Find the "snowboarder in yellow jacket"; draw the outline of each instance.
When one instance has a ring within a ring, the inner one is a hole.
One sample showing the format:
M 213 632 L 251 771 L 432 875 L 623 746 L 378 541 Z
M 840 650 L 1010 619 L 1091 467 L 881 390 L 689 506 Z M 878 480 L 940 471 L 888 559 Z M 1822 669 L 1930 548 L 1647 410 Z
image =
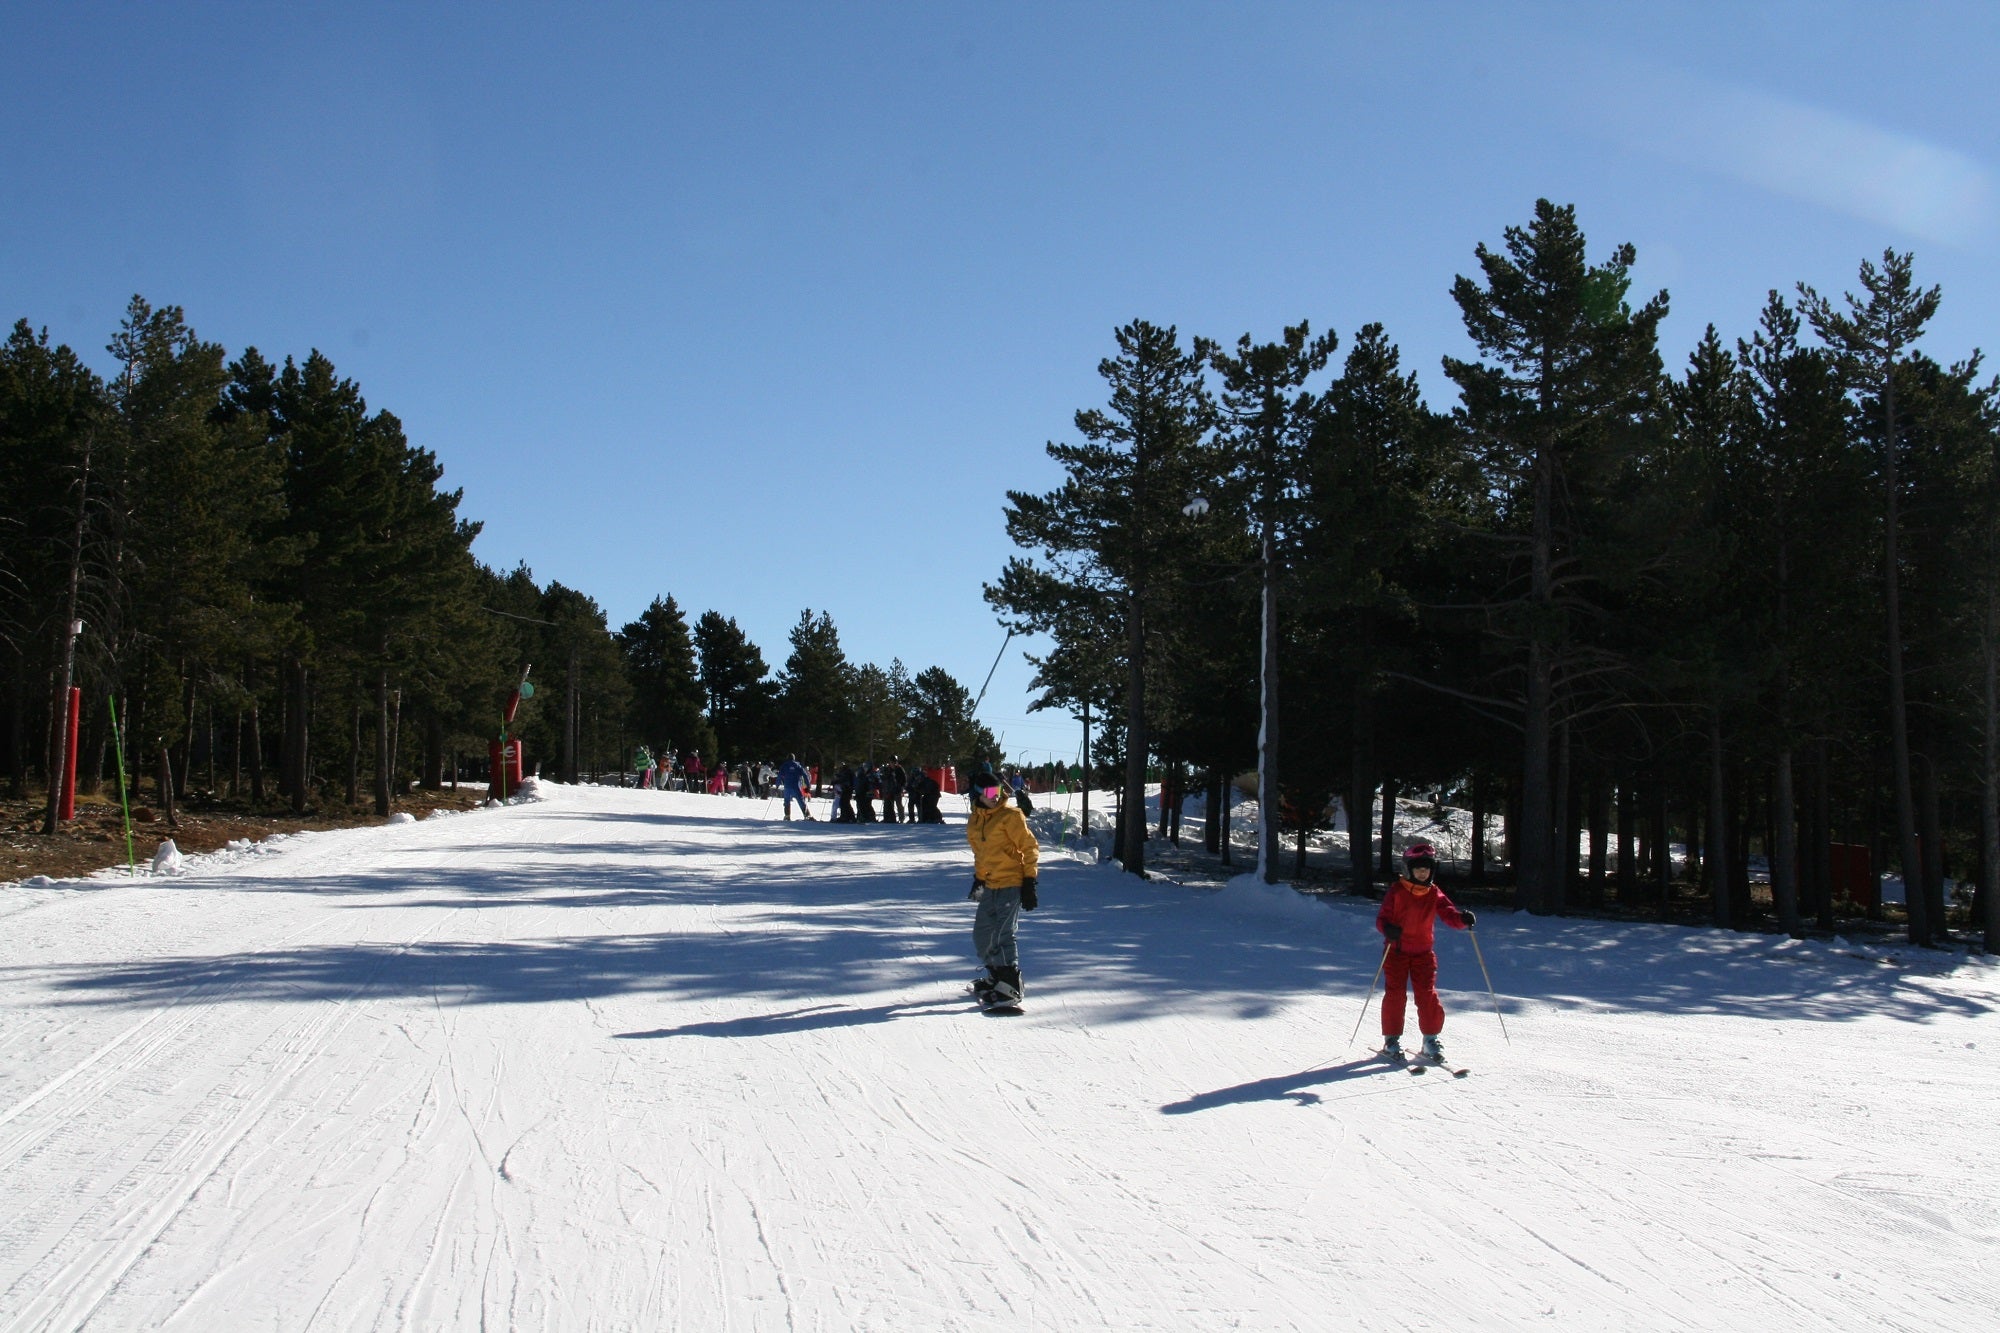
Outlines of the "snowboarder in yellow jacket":
M 990 1006 L 1016 1006 L 1023 996 L 1017 941 L 1019 914 L 1037 907 L 1038 845 L 1021 811 L 1009 802 L 1006 789 L 988 768 L 973 775 L 969 796 L 972 805 L 966 833 L 974 855 L 974 882 L 970 897 L 978 902 L 973 931 L 975 950 L 986 967 L 986 974 L 972 984 L 981 1002 Z

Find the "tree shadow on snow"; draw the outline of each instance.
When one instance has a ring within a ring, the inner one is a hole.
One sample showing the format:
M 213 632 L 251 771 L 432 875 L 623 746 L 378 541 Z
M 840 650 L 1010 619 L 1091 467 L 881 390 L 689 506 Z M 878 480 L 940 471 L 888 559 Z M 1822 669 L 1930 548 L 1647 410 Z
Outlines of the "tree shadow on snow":
M 931 826 L 805 826 L 775 821 L 551 810 L 534 817 L 637 826 L 637 837 L 580 842 L 451 842 L 387 866 L 301 877 L 253 862 L 187 882 L 210 891 L 306 893 L 367 913 L 374 939 L 227 953 L 134 958 L 60 967 L 20 965 L 0 973 L 82 1004 L 152 1006 L 193 995 L 226 1002 L 311 1002 L 352 996 L 421 997 L 446 1004 L 559 1002 L 628 994 L 747 999 L 812 1007 L 626 1037 L 753 1034 L 879 1022 L 928 1012 L 922 995 L 971 972 L 969 858 L 960 829 Z M 1035 1010 L 1077 1025 L 1136 1021 L 1178 1012 L 1254 1019 L 1285 1008 L 1320 1014 L 1343 1035 L 1381 955 L 1371 905 L 1355 900 L 1281 902 L 1278 916 L 1244 915 L 1228 895 L 1152 881 L 1049 854 L 1041 869 L 1041 910 L 1022 919 L 1021 948 Z M 1715 1013 L 1816 1021 L 1990 1013 L 2000 1006 L 1990 987 L 1934 985 L 1950 960 L 1918 958 L 1903 966 L 1728 932 L 1494 914 L 1481 923 L 1480 941 L 1507 1010 L 1538 1004 L 1666 1013 Z M 1440 929 L 1441 984 L 1455 1014 L 1491 1013 L 1476 960 L 1463 933 Z M 1193 1099 L 1289 1097 L 1315 1084 L 1277 1078 Z M 396 908 L 458 909 L 444 939 L 429 916 L 393 929 Z M 514 919 L 483 915 L 536 908 L 534 937 L 504 937 Z M 559 931 L 542 926 L 548 912 L 562 913 Z

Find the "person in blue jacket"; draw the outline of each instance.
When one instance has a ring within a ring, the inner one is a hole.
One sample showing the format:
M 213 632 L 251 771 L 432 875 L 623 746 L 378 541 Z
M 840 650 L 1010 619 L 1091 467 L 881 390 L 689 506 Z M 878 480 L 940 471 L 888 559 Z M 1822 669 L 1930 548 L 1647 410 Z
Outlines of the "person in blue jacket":
M 805 819 L 809 821 L 814 820 L 803 789 L 808 781 L 807 771 L 794 754 L 779 768 L 777 776 L 781 786 L 784 802 L 784 817 L 788 822 L 791 818 L 791 806 L 796 800 Z

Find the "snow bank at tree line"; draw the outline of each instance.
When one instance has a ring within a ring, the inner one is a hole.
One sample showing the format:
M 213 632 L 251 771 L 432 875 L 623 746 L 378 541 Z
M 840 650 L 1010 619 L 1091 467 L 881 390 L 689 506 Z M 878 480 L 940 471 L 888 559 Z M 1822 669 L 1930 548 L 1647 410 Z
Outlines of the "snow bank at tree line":
M 1043 846 L 1094 846 L 1099 859 L 1109 859 L 1115 840 L 1114 816 L 1120 795 L 1115 789 L 1091 791 L 1088 834 L 1081 829 L 1082 797 L 1080 792 L 1035 794 L 1036 810 L 1029 820 Z M 1416 799 L 1398 799 L 1393 845 L 1400 846 L 1419 840 L 1432 841 L 1446 862 L 1469 861 L 1472 835 L 1472 812 Z M 1320 856 L 1319 865 L 1345 866 L 1349 839 L 1345 808 L 1338 799 L 1329 804 L 1328 827 L 1310 832 L 1308 841 L 1313 853 Z M 1255 849 L 1260 814 L 1256 801 L 1229 787 L 1229 829 L 1232 847 Z M 1204 835 L 1206 800 L 1201 793 L 1186 794 L 1182 804 L 1183 837 L 1199 839 Z M 1497 814 L 1489 814 L 1486 836 L 1489 853 L 1497 862 L 1504 843 L 1504 820 Z M 1160 784 L 1148 784 L 1146 805 L 1149 827 L 1157 833 L 1161 809 Z M 1296 832 L 1283 834 L 1287 870 L 1296 844 Z

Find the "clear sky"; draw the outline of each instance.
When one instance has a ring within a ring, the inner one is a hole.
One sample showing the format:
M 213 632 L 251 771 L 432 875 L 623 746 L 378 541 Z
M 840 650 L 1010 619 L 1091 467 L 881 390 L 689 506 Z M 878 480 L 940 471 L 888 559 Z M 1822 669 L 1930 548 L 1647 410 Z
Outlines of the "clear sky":
M 2000 5 L 1964 4 L 1157 4 L 118 5 L 0 1 L 0 317 L 26 317 L 97 363 L 130 295 L 183 306 L 201 336 L 276 358 L 319 348 L 438 457 L 483 531 L 475 554 L 591 593 L 619 627 L 657 595 L 736 616 L 776 669 L 801 609 L 830 611 L 854 660 L 943 666 L 976 690 L 1003 640 L 979 589 L 1004 563 L 1003 492 L 1058 483 L 1042 446 L 1103 397 L 1094 367 L 1133 317 L 1230 340 L 1305 319 L 1341 333 L 1381 320 L 1438 406 L 1450 403 L 1438 358 L 1467 350 L 1448 287 L 1541 196 L 1576 204 L 1595 253 L 1633 241 L 1640 287 L 1670 289 L 1667 354 L 1676 365 L 1707 324 L 1746 335 L 1769 288 L 1851 289 L 1860 259 L 1906 248 L 1946 296 L 1927 348 L 1948 361 L 1990 342 L 2000 298 Z M 981 712 L 1013 754 L 1076 750 L 1074 724 L 1027 710 L 1029 669 L 1014 645 Z

